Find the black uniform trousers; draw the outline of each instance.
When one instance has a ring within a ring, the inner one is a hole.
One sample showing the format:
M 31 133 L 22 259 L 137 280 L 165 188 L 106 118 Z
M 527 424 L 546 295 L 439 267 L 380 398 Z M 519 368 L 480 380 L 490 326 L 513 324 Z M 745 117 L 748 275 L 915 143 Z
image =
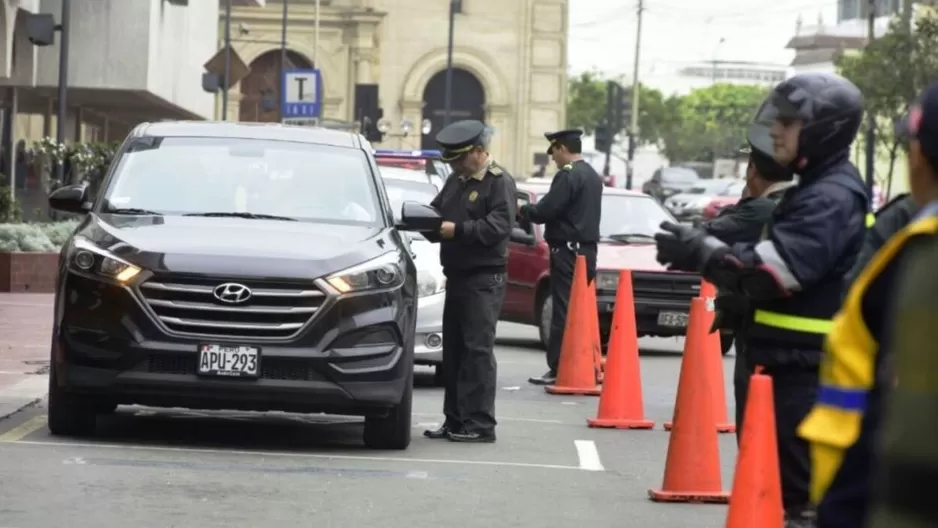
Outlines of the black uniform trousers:
M 550 243 L 550 292 L 552 304 L 550 331 L 547 354 L 547 361 L 550 372 L 556 375 L 559 364 L 561 351 L 577 256 L 582 254 L 585 258 L 587 267 L 587 280 L 590 284 L 596 276 L 597 245 L 595 243 L 575 245 L 558 244 Z
M 748 389 L 751 375 L 754 373 L 754 368 L 749 363 L 746 354 L 746 339 L 738 332 L 735 337 L 734 348 L 735 346 L 735 359 L 733 381 L 734 386 L 735 408 L 735 416 L 737 445 L 741 440 L 746 406 L 748 401 Z
M 443 316 L 443 362 L 445 427 L 453 431 L 488 433 L 493 432 L 496 425 L 495 412 L 495 399 L 497 387 L 497 365 L 494 353 L 496 327 L 505 294 L 506 273 L 481 272 L 448 276 Z

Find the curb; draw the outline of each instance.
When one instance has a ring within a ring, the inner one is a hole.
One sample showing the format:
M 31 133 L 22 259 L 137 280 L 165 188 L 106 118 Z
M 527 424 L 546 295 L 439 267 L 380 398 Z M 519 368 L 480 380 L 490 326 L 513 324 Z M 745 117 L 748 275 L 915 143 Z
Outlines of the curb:
M 38 403 L 47 395 L 48 389 L 48 375 L 29 375 L 27 378 L 0 392 L 0 420 L 3 420 L 25 409 Z

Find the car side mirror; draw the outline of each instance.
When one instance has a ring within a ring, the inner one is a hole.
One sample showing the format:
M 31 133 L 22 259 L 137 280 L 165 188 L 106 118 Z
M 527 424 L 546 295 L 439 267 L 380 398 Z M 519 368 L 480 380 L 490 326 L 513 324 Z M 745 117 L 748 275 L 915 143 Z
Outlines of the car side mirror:
M 535 241 L 534 235 L 527 232 L 523 229 L 519 227 L 512 228 L 510 235 L 510 241 L 516 243 L 527 245 L 534 245 Z
M 60 211 L 69 213 L 84 214 L 91 210 L 92 204 L 89 200 L 89 193 L 87 183 L 82 183 L 64 186 L 50 193 L 48 200 L 49 206 L 53 209 Z
M 407 201 L 402 204 L 401 219 L 397 226 L 399 230 L 410 231 L 430 231 L 434 232 L 439 231 L 442 223 L 442 218 L 437 210 L 431 206 L 411 201 Z

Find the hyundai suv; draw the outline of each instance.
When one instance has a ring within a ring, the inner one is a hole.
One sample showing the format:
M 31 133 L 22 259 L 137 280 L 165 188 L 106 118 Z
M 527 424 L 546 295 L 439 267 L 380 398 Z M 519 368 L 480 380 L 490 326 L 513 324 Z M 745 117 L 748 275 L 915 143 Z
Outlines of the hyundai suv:
M 57 284 L 49 393 L 48 427 L 56 436 L 93 434 L 96 416 L 124 404 L 216 410 L 315 412 L 365 416 L 363 442 L 373 449 L 406 449 L 410 442 L 417 289 L 417 273 L 407 239 L 400 231 L 437 229 L 441 218 L 426 206 L 406 202 L 397 226 L 369 144 L 359 134 L 323 129 L 231 123 L 164 122 L 138 125 L 121 146 L 96 196 L 84 184 L 62 187 L 49 195 L 52 208 L 85 216 L 63 248 Z

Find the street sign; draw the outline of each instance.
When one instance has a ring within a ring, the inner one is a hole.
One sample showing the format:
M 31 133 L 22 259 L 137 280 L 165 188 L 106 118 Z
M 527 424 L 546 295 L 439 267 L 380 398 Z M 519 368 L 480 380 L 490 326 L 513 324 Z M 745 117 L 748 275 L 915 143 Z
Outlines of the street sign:
M 322 104 L 322 91 L 321 72 L 316 69 L 306 69 L 304 70 L 286 70 L 283 75 L 283 92 L 281 100 L 282 119 L 311 119 L 320 117 Z

